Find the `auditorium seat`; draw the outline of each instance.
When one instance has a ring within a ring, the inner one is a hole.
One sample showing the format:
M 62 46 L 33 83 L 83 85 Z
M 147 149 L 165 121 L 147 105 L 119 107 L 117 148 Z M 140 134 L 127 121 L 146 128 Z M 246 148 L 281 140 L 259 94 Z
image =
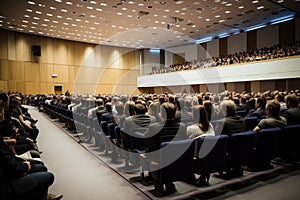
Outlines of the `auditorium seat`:
M 227 171 L 231 177 L 241 176 L 243 175 L 243 171 L 242 166 L 247 166 L 253 162 L 254 148 L 255 140 L 257 133 L 254 131 L 245 131 L 247 132 L 236 133 L 231 135 L 230 141 L 228 149 L 229 156 L 228 157 L 228 162 Z
M 254 157 L 253 164 L 249 165 L 252 170 L 264 170 L 272 168 L 272 166 L 269 162 L 276 157 L 278 152 L 279 142 L 279 137 L 281 133 L 282 129 L 280 128 L 269 128 L 267 129 L 262 129 L 257 132 L 257 136 L 255 142 L 254 153 Z
M 158 155 L 158 158 L 151 160 L 150 165 L 151 174 L 153 179 L 157 182 L 163 184 L 178 181 L 183 181 L 190 182 L 194 180 L 194 173 L 195 169 L 194 160 L 194 153 L 195 143 L 193 139 L 189 139 L 185 140 L 175 141 L 161 143 L 160 148 Z
M 217 136 L 212 136 L 202 137 L 196 140 L 195 143 L 197 150 L 197 157 L 195 169 L 195 173 L 199 175 L 200 175 L 199 182 L 198 180 L 199 185 L 205 185 L 209 183 L 209 178 L 211 173 L 217 172 L 221 172 L 226 171 L 227 161 L 227 149 L 229 142 L 229 136 L 225 135 L 221 135 Z
M 287 161 L 295 161 L 299 159 L 300 157 L 300 147 L 299 143 L 300 139 L 300 124 L 296 124 L 298 125 L 291 125 L 284 127 L 282 132 L 280 135 L 279 146 L 279 150 L 278 155 L 281 159 L 282 158 Z
M 258 124 L 258 118 L 256 117 L 245 117 L 244 120 L 246 125 L 246 129 L 249 130 L 253 130 Z

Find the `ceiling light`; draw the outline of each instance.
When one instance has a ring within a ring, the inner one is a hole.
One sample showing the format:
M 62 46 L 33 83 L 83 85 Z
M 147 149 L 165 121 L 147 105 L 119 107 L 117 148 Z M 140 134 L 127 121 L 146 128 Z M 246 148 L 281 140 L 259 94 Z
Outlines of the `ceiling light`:
M 95 1 L 90 1 L 91 4 L 97 4 L 97 2 Z
M 90 6 L 89 6 L 86 8 L 92 10 L 94 8 Z
M 28 23 L 28 21 L 23 20 L 22 22 L 24 23 Z M 2 21 L 1 20 L 1 22 L 2 22 Z
M 66 25 L 70 25 L 68 23 L 65 22 L 62 24 Z
M 30 9 L 26 9 L 26 11 L 31 12 L 33 11 Z
M 24 17 L 29 18 L 31 16 L 28 15 L 24 15 Z
M 226 15 L 227 14 L 231 13 L 231 11 L 225 11 Z
M 67 5 L 73 5 L 73 3 L 71 2 L 66 2 Z
M 52 6 L 50 6 L 50 9 L 55 10 L 56 10 L 56 8 Z
M 62 12 L 67 12 L 67 10 L 65 9 L 61 9 Z
M 237 8 L 242 9 L 244 8 L 244 6 L 240 6 Z
M 47 16 L 54 16 L 52 14 L 48 13 L 47 12 Z
M 260 6 L 256 8 L 259 10 L 265 8 L 263 7 L 265 6 Z
M 39 24 L 35 22 L 31 22 L 33 23 L 32 24 L 37 25 Z
M 264 24 L 258 24 L 260 25 L 256 25 L 251 27 L 246 28 L 245 31 L 246 32 L 258 29 L 265 27 L 267 26 Z
M 41 19 L 39 17 L 34 17 L 33 19 L 37 20 Z
M 50 21 L 50 20 L 45 18 L 44 21 Z
M 42 12 L 40 11 L 35 11 L 36 14 L 42 14 Z
M 35 5 L 35 2 L 29 1 L 26 3 L 33 5 Z
M 93 15 L 90 15 L 91 18 L 95 18 L 97 16 Z
M 255 4 L 259 2 L 258 0 L 253 0 L 252 3 Z
M 101 6 L 107 6 L 107 4 L 105 3 L 100 3 Z
M 135 2 L 131 1 L 130 1 L 127 3 L 132 5 L 136 3 Z
M 63 1 L 61 0 L 54 0 L 57 2 L 61 3 Z

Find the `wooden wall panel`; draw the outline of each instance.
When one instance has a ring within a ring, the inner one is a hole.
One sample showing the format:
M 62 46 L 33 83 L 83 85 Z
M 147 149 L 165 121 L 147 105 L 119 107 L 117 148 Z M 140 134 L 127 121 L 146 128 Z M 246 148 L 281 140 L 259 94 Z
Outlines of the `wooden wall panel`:
M 9 60 L 8 63 L 8 70 L 7 68 L 8 72 L 8 76 L 9 80 L 15 80 L 13 81 L 19 80 L 18 77 L 19 79 L 18 75 L 19 71 L 17 71 L 16 61 L 13 61 Z
M 76 43 L 75 46 L 75 65 L 79 66 L 83 66 L 83 65 L 85 58 L 85 47 L 87 46 L 82 43 Z
M 74 65 L 75 63 L 75 43 L 71 41 L 68 41 L 68 50 L 67 54 L 68 60 L 68 65 Z
M 6 82 L 9 78 L 8 77 L 8 70 L 9 66 L 8 64 L 8 60 L 0 60 L 0 80 L 5 80 Z
M 16 39 L 15 39 L 16 41 L 15 46 L 16 44 L 15 50 L 16 48 L 16 60 L 21 61 L 25 60 L 24 59 L 24 39 L 22 34 L 18 33 L 15 34 Z
M 260 85 L 260 81 L 252 81 L 251 84 L 251 92 L 255 92 L 256 93 L 261 91 Z
M 235 91 L 235 83 L 227 83 L 226 86 L 226 90 L 231 91 Z
M 53 68 L 53 73 L 57 74 L 57 78 L 55 78 L 55 81 L 61 83 L 65 83 L 69 81 L 68 76 L 68 66 L 62 65 L 54 65 Z
M 25 62 L 24 67 L 25 77 L 25 81 L 38 81 L 39 83 L 40 79 L 40 67 L 39 63 L 35 63 Z
M 8 32 L 8 48 L 9 46 L 8 51 L 8 60 L 15 60 L 16 58 L 16 45 L 15 32 Z
M 0 48 L 1 46 L 0 51 L 0 59 L 8 59 L 8 35 L 7 37 L 8 31 L 2 30 L 0 30 Z
M 18 91 L 16 81 L 8 81 L 7 83 L 9 84 L 7 85 L 8 87 L 7 86 L 8 91 Z
M 0 90 L 4 91 L 8 91 L 7 85 L 8 85 L 7 81 L 0 80 Z
M 53 63 L 56 64 L 67 64 L 68 62 L 68 52 L 67 54 L 68 47 L 67 42 L 62 40 L 56 39 L 55 39 L 53 43 Z
M 68 66 L 68 71 L 69 83 L 74 83 L 77 78 L 77 74 L 79 70 L 80 67 L 74 66 Z

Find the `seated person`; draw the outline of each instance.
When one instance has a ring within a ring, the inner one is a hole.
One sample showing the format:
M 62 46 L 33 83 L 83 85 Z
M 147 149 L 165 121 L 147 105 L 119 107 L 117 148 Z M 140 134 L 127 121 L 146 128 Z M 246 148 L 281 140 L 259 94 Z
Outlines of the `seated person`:
M 158 157 L 157 150 L 159 150 L 161 142 L 166 142 L 174 140 L 178 140 L 187 139 L 186 131 L 186 127 L 183 123 L 175 121 L 174 118 L 176 111 L 174 104 L 166 102 L 161 105 L 160 114 L 163 122 L 154 123 L 149 125 L 148 131 L 145 133 L 145 137 L 148 138 L 148 148 L 147 152 L 151 152 L 151 158 L 149 158 L 152 162 L 157 162 Z M 168 183 L 165 183 L 165 190 L 164 185 L 154 180 L 153 179 L 155 190 L 158 192 L 164 194 L 170 194 L 176 192 L 175 186 L 172 182 Z M 148 154 L 146 154 L 148 159 Z
M 248 117 L 257 117 L 259 119 L 265 116 L 267 114 L 265 113 L 266 99 L 263 97 L 259 97 L 258 99 L 257 97 L 256 104 L 255 103 L 256 110 L 254 111 L 250 111 L 247 116 Z
M 287 125 L 286 120 L 286 119 L 280 116 L 279 117 L 280 109 L 280 105 L 278 102 L 272 101 L 273 102 L 269 102 L 266 107 L 266 112 L 267 116 L 266 119 L 262 119 L 259 123 L 254 129 L 254 131 L 257 131 L 261 129 L 273 128 L 277 127 L 282 128 L 286 126 Z
M 241 132 L 246 131 L 246 125 L 242 117 L 239 116 L 235 114 L 236 110 L 236 106 L 234 102 L 231 100 L 223 100 L 220 105 L 220 113 L 224 118 L 218 121 L 216 127 L 215 132 L 218 136 L 220 134 L 225 134 L 230 135 L 234 133 L 238 133 Z
M 24 199 L 45 200 L 59 200 L 64 196 L 60 195 L 47 195 L 48 191 L 48 187 L 52 185 L 54 181 L 54 176 L 52 173 L 48 172 L 46 167 L 42 164 L 34 164 L 28 161 L 21 160 L 17 158 L 8 146 L 4 141 L 0 134 L 0 186 L 1 190 L 0 195 L 1 199 L 11 200 L 9 199 L 18 200 Z
M 190 138 L 194 138 L 199 136 L 203 137 L 204 136 L 214 136 L 215 134 L 214 129 L 211 123 L 209 122 L 206 110 L 205 110 L 204 106 L 200 105 L 196 105 L 198 106 L 193 106 L 192 110 L 192 114 L 194 122 L 194 124 L 190 126 L 187 127 L 187 136 Z
M 295 95 L 287 95 L 285 99 L 287 107 L 287 110 L 283 112 L 282 117 L 284 117 L 286 119 L 287 123 L 287 125 L 300 124 L 300 107 L 298 106 L 299 102 L 297 96 Z

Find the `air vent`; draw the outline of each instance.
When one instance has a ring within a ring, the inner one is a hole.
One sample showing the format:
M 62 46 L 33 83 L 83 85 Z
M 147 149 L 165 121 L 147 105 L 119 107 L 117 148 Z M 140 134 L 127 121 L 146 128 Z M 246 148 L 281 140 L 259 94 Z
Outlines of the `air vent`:
M 255 11 L 251 10 L 249 10 L 244 13 L 248 14 L 253 13 Z

